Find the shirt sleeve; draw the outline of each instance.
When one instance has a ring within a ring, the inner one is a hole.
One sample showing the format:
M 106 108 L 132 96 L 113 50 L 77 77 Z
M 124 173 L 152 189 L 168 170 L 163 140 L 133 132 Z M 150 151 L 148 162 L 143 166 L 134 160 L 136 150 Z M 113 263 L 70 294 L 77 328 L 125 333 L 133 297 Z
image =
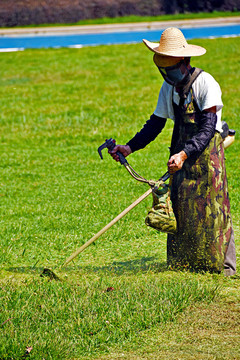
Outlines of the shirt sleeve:
M 173 89 L 171 85 L 169 85 L 165 80 L 160 90 L 160 91 L 156 108 L 154 112 L 155 115 L 159 117 L 167 119 L 168 118 L 174 120 L 174 112 L 172 102 L 172 95 Z
M 159 133 L 161 132 L 165 125 L 166 121 L 166 119 L 159 117 L 154 114 L 152 114 L 150 118 L 145 124 L 141 130 L 126 144 L 129 145 L 133 153 L 134 152 L 143 148 L 156 138 Z
M 217 119 L 217 114 L 208 112 L 202 111 L 201 121 L 199 125 L 199 129 L 198 133 L 191 138 L 192 139 L 187 140 L 184 146 L 183 150 L 189 158 L 190 157 L 198 157 L 207 146 L 214 135 Z
M 221 109 L 222 109 L 223 105 L 222 98 L 222 94 L 221 89 L 217 81 L 209 74 L 205 72 L 202 72 L 194 83 L 193 85 L 193 89 L 196 97 L 198 101 L 198 105 L 201 111 L 212 107 L 215 106 L 217 107 L 217 111 Z
M 193 84 L 193 89 L 200 111 L 203 111 L 216 105 L 216 113 L 217 117 L 216 124 L 216 130 L 221 132 L 222 128 L 221 123 L 221 116 L 223 104 L 222 99 L 222 94 L 220 86 L 218 83 L 210 74 L 203 71 L 196 80 Z

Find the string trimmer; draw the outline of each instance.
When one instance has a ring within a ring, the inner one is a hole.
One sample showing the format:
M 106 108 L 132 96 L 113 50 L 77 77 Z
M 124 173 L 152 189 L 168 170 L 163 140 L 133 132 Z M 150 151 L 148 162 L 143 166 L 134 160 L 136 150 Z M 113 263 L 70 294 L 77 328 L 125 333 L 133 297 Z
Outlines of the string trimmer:
M 156 181 L 146 179 L 137 173 L 130 165 L 121 152 L 117 152 L 121 165 L 124 165 L 127 170 L 135 180 L 149 184 L 150 189 L 141 196 L 129 206 L 102 229 L 83 245 L 72 254 L 65 262 L 62 266 L 66 266 L 70 262 L 78 255 L 83 251 L 92 243 L 96 240 L 111 227 L 124 216 L 142 201 L 152 193 L 152 188 L 156 185 Z M 108 150 L 112 150 L 115 146 L 115 141 L 111 138 L 106 140 L 104 144 L 103 144 L 98 148 L 98 152 L 102 160 L 103 159 L 102 152 L 103 149 L 107 148 Z M 164 183 L 169 177 L 169 173 L 167 172 L 157 181 Z
M 141 176 L 133 169 L 125 158 L 121 152 L 117 152 L 121 165 L 124 165 L 127 170 L 131 175 L 133 177 L 137 180 L 141 182 L 147 183 L 150 185 L 150 189 L 135 201 L 108 224 L 77 250 L 67 259 L 63 265 L 64 266 L 71 262 L 74 258 L 88 247 L 92 243 L 96 240 L 111 227 L 124 216 L 136 206 L 143 200 L 151 194 L 156 183 L 163 184 L 170 176 L 167 171 L 157 182 L 152 180 L 147 180 Z M 235 131 L 229 129 L 227 124 L 223 122 L 223 131 L 222 135 L 224 142 L 224 148 L 226 148 L 232 144 L 234 140 Z M 104 148 L 111 150 L 115 147 L 115 141 L 111 138 L 106 140 L 104 144 L 103 144 L 98 148 L 98 152 L 102 160 L 103 159 L 102 152 Z M 56 275 L 54 274 L 52 270 L 45 268 L 40 276 L 47 276 L 55 279 Z
M 136 172 L 131 166 L 121 152 L 118 151 L 116 154 L 118 154 L 121 165 L 124 165 L 127 170 L 133 178 L 141 182 L 147 183 L 151 188 L 141 196 L 102 229 L 83 245 L 72 254 L 65 262 L 62 266 L 65 266 L 75 258 L 79 254 L 83 251 L 92 243 L 96 240 L 111 227 L 124 216 L 143 200 L 151 194 L 156 183 L 163 184 L 170 176 L 167 171 L 158 181 L 148 180 L 143 177 Z M 235 131 L 229 129 L 228 124 L 222 121 L 223 128 L 222 135 L 224 142 L 224 147 L 226 148 L 232 144 L 234 140 Z M 116 144 L 114 139 L 111 138 L 106 140 L 104 144 L 103 144 L 98 148 L 98 152 L 102 160 L 103 159 L 102 150 L 106 148 L 109 150 L 113 150 Z

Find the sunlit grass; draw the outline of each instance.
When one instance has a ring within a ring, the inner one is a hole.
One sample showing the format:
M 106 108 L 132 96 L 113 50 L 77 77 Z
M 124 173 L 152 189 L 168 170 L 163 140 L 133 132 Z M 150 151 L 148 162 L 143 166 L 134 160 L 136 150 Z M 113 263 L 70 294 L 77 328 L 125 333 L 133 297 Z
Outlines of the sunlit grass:
M 50 358 L 61 359 L 79 358 L 84 356 L 106 351 L 113 345 L 136 340 L 140 331 L 151 328 L 157 324 L 164 324 L 169 321 L 173 321 L 175 317 L 192 303 L 198 301 L 211 301 L 215 295 L 215 290 L 213 285 L 200 284 L 197 279 L 185 279 L 177 282 L 172 279 L 164 281 L 157 276 L 139 274 L 139 278 L 108 276 L 101 277 L 95 276 L 89 277 L 83 276 L 74 283 L 70 283 L 65 280 L 61 282 L 51 282 L 42 280 L 22 281 L 19 285 L 9 281 L 2 285 L 0 292 L 2 297 L 1 305 L 4 310 L 0 316 L 1 334 L 0 352 L 2 358 L 20 358 L 27 346 L 32 347 L 32 355 L 34 359 Z
M 179 313 L 193 303 L 212 301 L 217 286 L 228 294 L 231 283 L 210 275 L 170 272 L 166 266 L 166 236 L 144 226 L 144 220 L 152 201 L 150 197 L 134 209 L 64 269 L 58 268 L 68 256 L 148 189 L 146 185 L 138 183 L 130 177 L 123 167 L 113 161 L 104 149 L 102 161 L 96 150 L 109 137 L 116 138 L 118 143 L 125 143 L 139 130 L 154 110 L 162 80 L 152 61 L 152 54 L 141 44 L 136 45 L 104 46 L 79 49 L 29 50 L 23 52 L 0 54 L 1 70 L 0 94 L 1 104 L 0 122 L 1 126 L 1 178 L 0 183 L 1 215 L 1 313 L 2 339 L 0 343 L 0 358 L 15 358 L 22 355 L 26 346 L 33 346 L 30 356 L 34 359 L 72 359 L 87 356 L 94 358 L 100 352 L 108 352 L 122 340 L 126 344 L 134 343 L 134 336 L 161 323 L 176 320 Z M 193 42 L 207 48 L 207 55 L 192 60 L 193 65 L 201 67 L 212 74 L 221 85 L 224 105 L 223 118 L 237 131 L 235 143 L 225 151 L 232 211 L 236 236 L 237 249 L 239 249 L 239 107 L 239 52 L 238 39 L 211 40 L 198 40 Z M 172 127 L 170 119 L 161 135 L 145 149 L 130 156 L 129 161 L 138 172 L 147 178 L 158 179 L 166 170 Z M 51 267 L 63 281 L 57 282 L 39 277 L 44 267 Z M 105 292 L 111 286 L 114 290 Z

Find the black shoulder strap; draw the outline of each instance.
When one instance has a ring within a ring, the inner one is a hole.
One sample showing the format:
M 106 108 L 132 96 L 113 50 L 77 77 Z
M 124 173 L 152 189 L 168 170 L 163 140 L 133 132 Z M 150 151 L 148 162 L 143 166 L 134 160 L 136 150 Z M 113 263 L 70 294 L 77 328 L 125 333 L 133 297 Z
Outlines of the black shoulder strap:
M 191 75 L 189 81 L 182 87 L 180 92 L 179 94 L 181 98 L 186 98 L 192 86 L 192 85 L 197 78 L 203 70 L 199 68 L 192 68 Z

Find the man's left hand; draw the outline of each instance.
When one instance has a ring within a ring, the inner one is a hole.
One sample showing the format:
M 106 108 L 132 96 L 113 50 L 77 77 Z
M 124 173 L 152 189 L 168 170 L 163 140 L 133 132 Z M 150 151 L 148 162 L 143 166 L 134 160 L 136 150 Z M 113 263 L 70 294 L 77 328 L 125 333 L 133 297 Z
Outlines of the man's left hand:
M 167 164 L 168 168 L 168 172 L 171 174 L 175 174 L 174 173 L 182 168 L 184 162 L 187 158 L 187 156 L 185 152 L 183 151 L 180 152 L 171 156 Z

